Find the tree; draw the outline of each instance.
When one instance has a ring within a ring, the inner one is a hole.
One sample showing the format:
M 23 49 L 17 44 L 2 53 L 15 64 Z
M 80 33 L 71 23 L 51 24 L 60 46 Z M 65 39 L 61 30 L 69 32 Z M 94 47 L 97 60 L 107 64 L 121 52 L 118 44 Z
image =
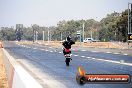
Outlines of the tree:
M 128 26 L 127 24 L 128 20 L 128 10 L 125 10 L 125 12 L 124 10 L 118 19 L 116 25 L 117 23 L 116 28 L 117 28 L 116 32 L 118 36 L 117 35 L 117 40 L 120 41 L 126 42 L 127 41 L 127 37 L 128 29 L 127 30 Z
M 108 14 L 106 18 L 104 18 L 100 21 L 101 29 L 99 33 L 99 39 L 102 40 L 110 41 L 111 40 L 115 40 L 116 35 L 115 34 L 117 29 L 116 24 L 117 26 L 117 21 L 119 18 L 119 16 L 120 14 L 116 12 L 115 12 L 111 14 Z

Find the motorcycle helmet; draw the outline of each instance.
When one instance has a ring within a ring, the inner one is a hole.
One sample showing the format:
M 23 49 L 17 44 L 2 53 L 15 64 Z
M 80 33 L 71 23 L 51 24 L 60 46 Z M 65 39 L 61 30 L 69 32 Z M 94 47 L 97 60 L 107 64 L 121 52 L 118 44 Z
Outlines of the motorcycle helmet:
M 67 41 L 70 41 L 71 39 L 71 37 L 69 35 L 67 38 Z

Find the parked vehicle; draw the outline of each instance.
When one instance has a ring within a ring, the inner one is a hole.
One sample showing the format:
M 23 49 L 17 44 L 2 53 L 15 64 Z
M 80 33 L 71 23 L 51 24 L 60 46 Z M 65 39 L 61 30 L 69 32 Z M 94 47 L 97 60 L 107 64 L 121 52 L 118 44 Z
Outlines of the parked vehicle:
M 99 40 L 95 40 L 92 38 L 85 38 L 84 42 L 83 40 L 84 43 L 91 42 L 99 42 Z

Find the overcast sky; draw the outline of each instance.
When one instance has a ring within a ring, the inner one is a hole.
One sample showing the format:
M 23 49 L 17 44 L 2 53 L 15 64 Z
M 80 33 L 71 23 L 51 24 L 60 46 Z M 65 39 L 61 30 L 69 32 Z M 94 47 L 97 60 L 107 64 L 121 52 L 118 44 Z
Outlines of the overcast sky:
M 74 19 L 75 20 L 88 19 L 92 19 L 92 18 L 98 21 L 99 21 L 104 17 L 106 17 L 106 15 L 115 11 L 117 12 L 121 12 L 126 9 L 127 9 L 128 2 L 132 2 L 131 0 L 0 0 L 0 27 L 5 26 L 9 26 L 7 27 L 14 26 L 16 25 L 14 24 L 23 24 L 26 26 L 28 26 L 32 24 L 37 24 L 43 26 L 56 26 L 57 22 L 59 21 L 66 20 L 70 20 Z

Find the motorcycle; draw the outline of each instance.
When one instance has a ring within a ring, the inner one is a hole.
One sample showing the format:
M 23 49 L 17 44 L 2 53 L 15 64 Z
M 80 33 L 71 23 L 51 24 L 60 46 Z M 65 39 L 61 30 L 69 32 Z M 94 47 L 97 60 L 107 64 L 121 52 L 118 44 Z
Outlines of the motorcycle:
M 70 60 L 72 60 L 71 57 L 71 50 L 69 49 L 64 49 L 65 54 L 64 55 L 66 59 L 65 58 L 66 66 L 69 66 Z

